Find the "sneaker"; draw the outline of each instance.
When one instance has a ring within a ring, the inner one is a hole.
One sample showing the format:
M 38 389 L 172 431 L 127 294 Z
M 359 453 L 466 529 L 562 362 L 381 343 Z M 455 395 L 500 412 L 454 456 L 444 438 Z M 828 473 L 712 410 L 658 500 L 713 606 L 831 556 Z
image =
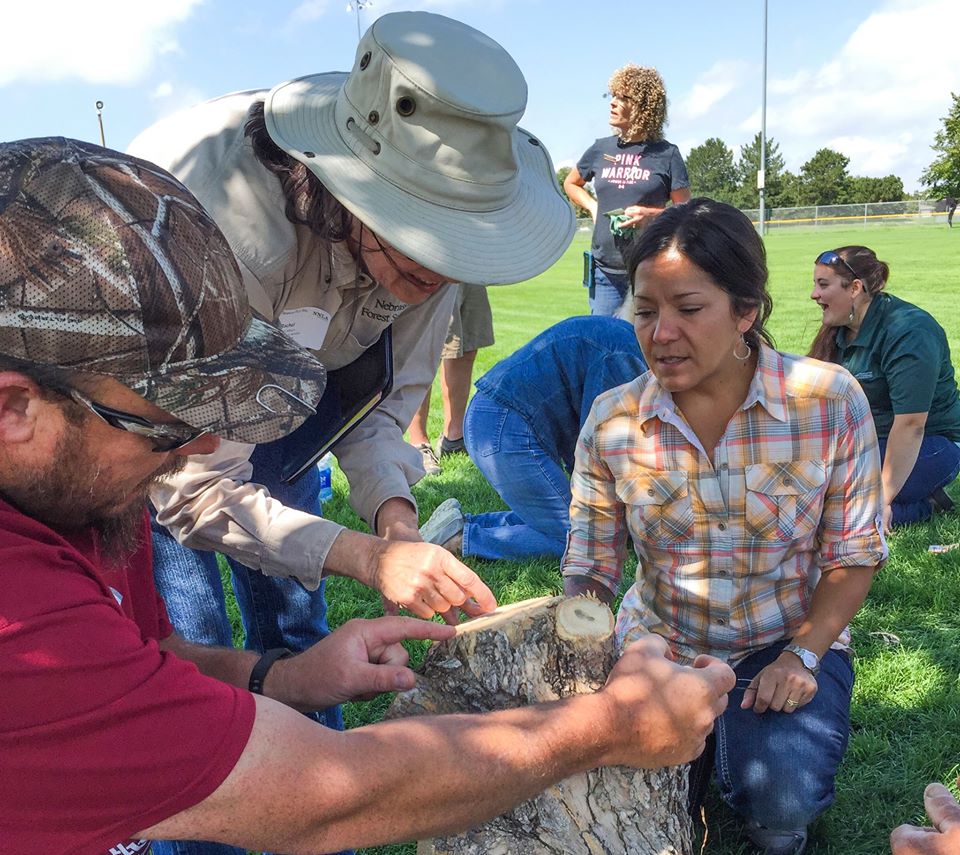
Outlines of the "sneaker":
M 451 454 L 460 453 L 467 454 L 464 438 L 453 440 L 448 439 L 446 436 L 442 436 L 439 445 L 439 457 L 443 457 Z
M 806 848 L 808 837 L 807 829 L 793 830 L 770 829 L 751 822 L 747 827 L 747 833 L 751 841 L 763 855 L 802 855 Z
M 420 535 L 425 542 L 436 544 L 446 548 L 449 543 L 462 535 L 465 520 L 460 503 L 456 498 L 451 498 L 442 502 L 436 509 L 424 525 L 420 529 Z
M 425 476 L 434 476 L 438 475 L 443 471 L 439 460 L 433 449 L 429 443 L 423 443 L 415 447 L 421 452 L 422 460 L 422 465 L 425 472 Z
M 950 512 L 954 510 L 955 504 L 945 490 L 941 487 L 934 491 L 929 498 L 935 512 Z

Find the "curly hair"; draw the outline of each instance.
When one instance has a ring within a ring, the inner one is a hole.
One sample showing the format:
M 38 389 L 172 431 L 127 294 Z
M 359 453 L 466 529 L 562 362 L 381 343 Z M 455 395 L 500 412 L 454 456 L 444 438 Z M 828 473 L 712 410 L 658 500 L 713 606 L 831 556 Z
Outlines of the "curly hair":
M 633 108 L 631 122 L 628 128 L 620 133 L 624 140 L 635 141 L 660 140 L 663 135 L 663 127 L 667 119 L 667 98 L 664 83 L 656 69 L 628 63 L 614 72 L 608 82 L 608 92 L 629 99 Z

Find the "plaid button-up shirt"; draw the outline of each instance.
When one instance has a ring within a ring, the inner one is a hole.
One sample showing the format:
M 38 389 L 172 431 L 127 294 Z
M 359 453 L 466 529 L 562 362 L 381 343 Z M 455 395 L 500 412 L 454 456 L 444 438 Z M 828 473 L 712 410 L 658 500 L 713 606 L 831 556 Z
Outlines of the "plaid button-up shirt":
M 663 636 L 682 659 L 708 652 L 732 663 L 799 630 L 821 574 L 839 567 L 878 567 L 888 555 L 881 522 L 880 458 L 869 406 L 857 382 L 844 368 L 762 347 L 748 395 L 710 456 L 651 371 L 597 398 L 581 433 L 572 480 L 571 529 L 562 566 L 564 576 L 585 576 L 617 591 L 629 532 L 639 559 L 636 581 L 624 597 L 616 624 L 624 644 L 649 630 Z M 844 645 L 850 638 L 845 631 L 837 642 Z

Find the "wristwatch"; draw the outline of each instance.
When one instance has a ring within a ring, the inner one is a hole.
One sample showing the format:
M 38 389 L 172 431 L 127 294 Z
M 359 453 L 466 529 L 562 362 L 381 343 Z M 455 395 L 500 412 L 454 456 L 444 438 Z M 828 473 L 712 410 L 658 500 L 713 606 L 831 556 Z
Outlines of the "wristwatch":
M 286 648 L 274 648 L 264 652 L 253 667 L 249 680 L 248 688 L 251 693 L 263 695 L 264 683 L 267 673 L 276 661 L 294 656 L 294 652 Z
M 813 652 L 807 649 L 794 644 L 787 644 L 783 650 L 794 654 L 801 660 L 802 666 L 815 676 L 820 672 L 820 658 Z

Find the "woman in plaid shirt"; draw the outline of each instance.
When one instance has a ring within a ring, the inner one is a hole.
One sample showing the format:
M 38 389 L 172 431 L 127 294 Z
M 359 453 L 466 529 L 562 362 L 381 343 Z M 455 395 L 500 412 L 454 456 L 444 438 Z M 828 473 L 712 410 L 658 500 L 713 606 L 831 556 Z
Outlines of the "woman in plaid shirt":
M 709 199 L 696 199 L 663 212 L 640 237 L 627 264 L 635 294 L 635 331 L 651 371 L 598 397 L 580 435 L 572 481 L 571 530 L 563 565 L 567 594 L 591 591 L 610 603 L 617 593 L 629 534 L 639 559 L 636 580 L 624 596 L 616 626 L 624 644 L 649 631 L 663 636 L 681 661 L 706 652 L 728 661 L 738 674 L 738 688 L 716 726 L 716 745 L 692 768 L 691 791 L 701 792 L 714 765 L 722 797 L 741 815 L 759 851 L 787 855 L 805 850 L 808 825 L 833 802 L 835 774 L 846 747 L 853 680 L 847 624 L 857 612 L 886 553 L 881 523 L 880 459 L 869 405 L 856 380 L 842 367 L 778 352 L 764 326 L 772 309 L 763 244 L 749 220 L 735 208 Z

